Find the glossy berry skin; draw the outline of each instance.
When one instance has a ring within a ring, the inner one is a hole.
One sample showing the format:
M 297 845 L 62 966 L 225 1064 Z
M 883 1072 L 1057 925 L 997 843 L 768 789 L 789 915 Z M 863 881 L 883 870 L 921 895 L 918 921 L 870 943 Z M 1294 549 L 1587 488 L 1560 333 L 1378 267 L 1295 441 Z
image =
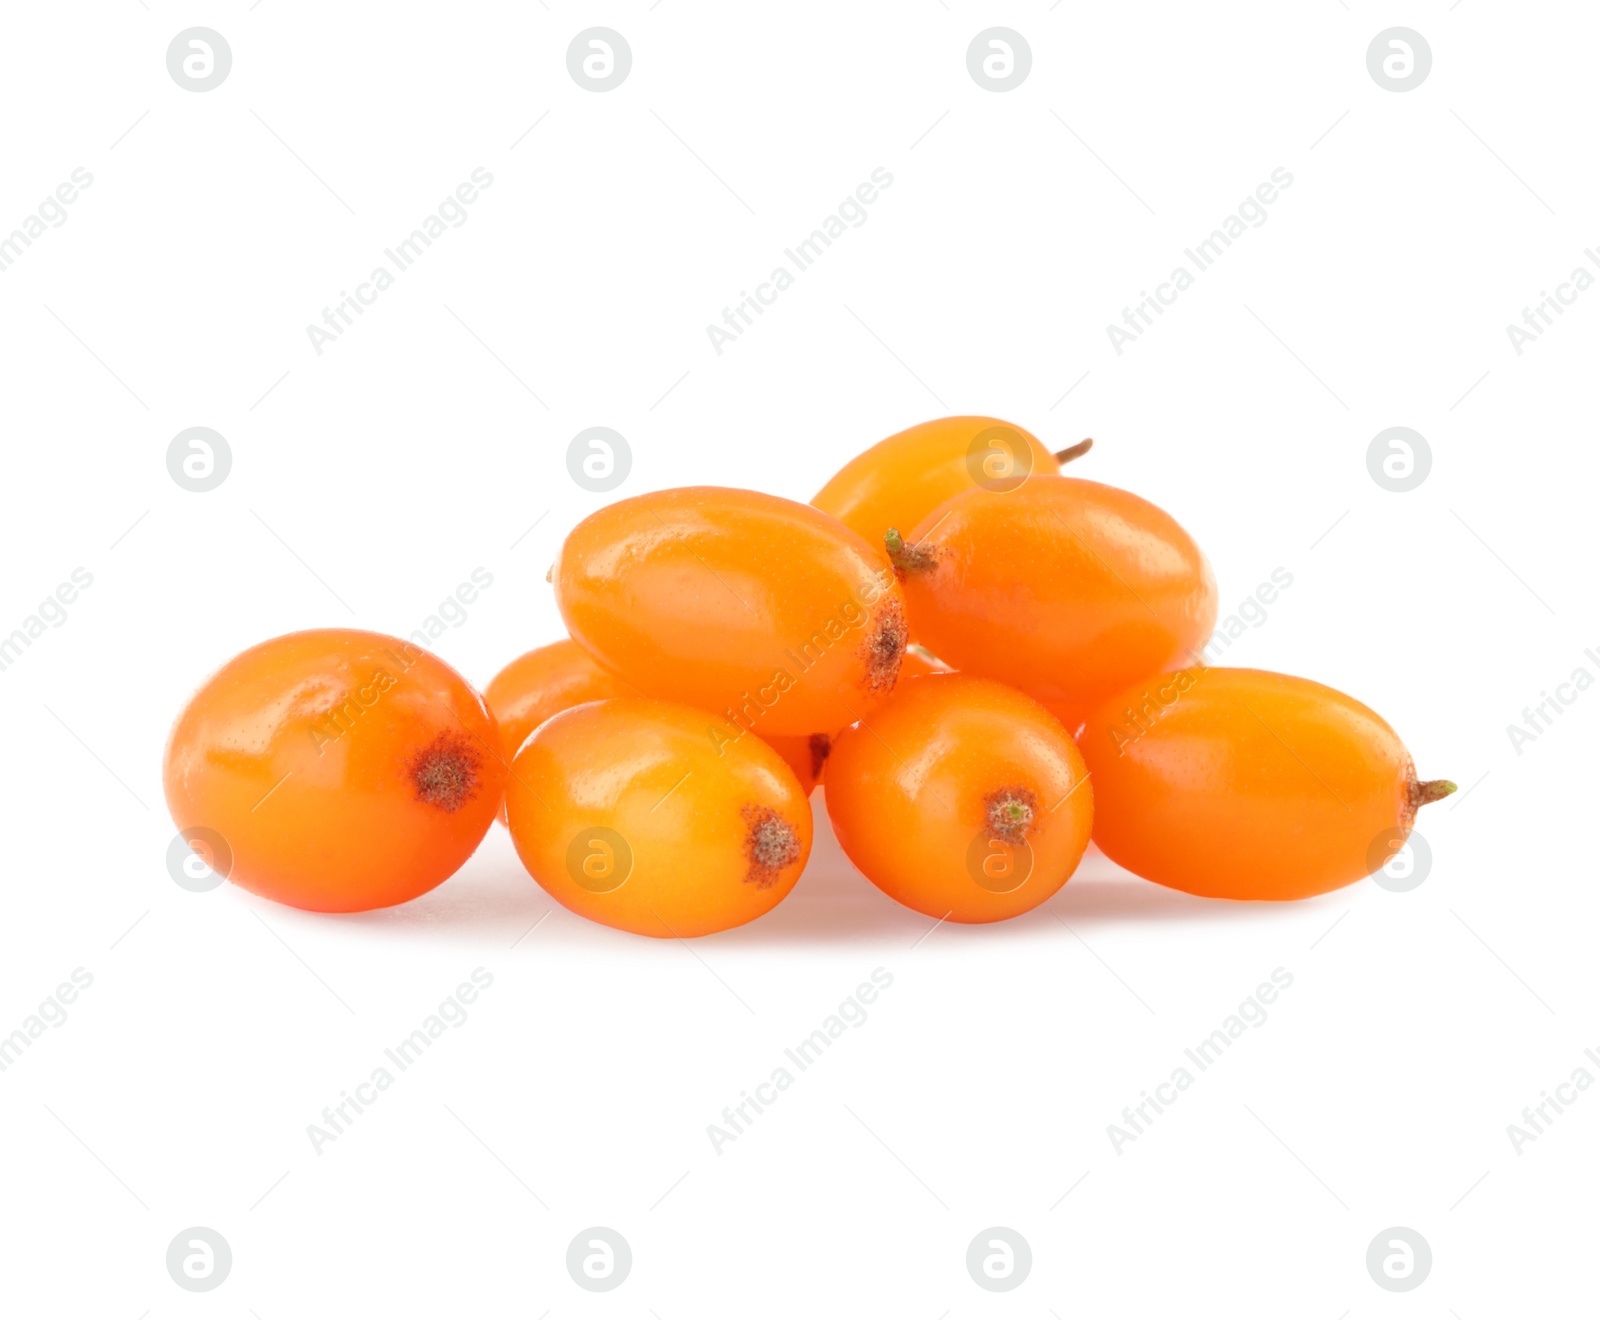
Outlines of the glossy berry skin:
M 484 689 L 484 697 L 499 723 L 506 758 L 509 763 L 529 734 L 549 717 L 576 704 L 632 694 L 622 682 L 595 663 L 588 653 L 568 638 L 526 652 L 502 668 Z
M 558 604 L 571 636 L 604 667 L 644 695 L 701 707 L 764 736 L 803 735 L 845 727 L 876 704 L 894 687 L 905 642 L 904 601 L 881 544 L 870 544 L 812 507 L 756 492 L 694 486 L 644 495 L 614 503 L 585 519 L 568 535 L 552 573 Z
M 1028 431 L 996 418 L 983 416 L 951 416 L 922 423 L 890 436 L 853 458 L 815 495 L 812 504 L 839 519 L 869 542 L 877 545 L 891 526 L 907 533 L 947 500 L 985 482 L 1003 487 L 1013 486 L 1031 474 L 1056 474 L 1061 466 L 1053 453 Z
M 822 780 L 835 734 L 812 734 L 808 736 L 780 735 L 763 739 L 789 764 L 808 796 Z M 949 672 L 945 666 L 923 648 L 911 644 L 904 653 L 898 683 L 903 684 L 911 678 L 928 673 Z
M 1095 794 L 1078 749 L 1057 720 L 1037 702 L 1001 684 L 963 674 L 937 674 L 906 681 L 882 708 L 839 736 L 830 755 L 824 787 L 830 818 L 843 850 L 868 879 L 899 902 L 930 917 L 968 923 L 1001 921 L 1032 909 L 1055 894 L 1076 869 L 1090 839 Z
M 799 783 L 779 755 L 754 736 L 733 737 L 719 747 L 707 735 L 707 714 L 678 704 L 633 698 L 621 698 L 572 707 L 539 726 L 514 759 L 506 797 L 510 830 L 522 863 L 551 897 L 576 913 L 616 929 L 663 938 L 698 936 L 742 925 L 769 911 L 789 893 L 807 861 L 812 841 L 811 810 Z
M 784 761 L 794 773 L 803 790 L 808 796 L 821 781 L 825 765 L 831 750 L 832 734 L 813 734 L 808 736 L 781 735 L 763 739 Z
M 1365 705 L 1338 691 L 1307 679 L 1252 669 L 1190 668 L 1137 683 L 1092 714 L 1079 740 L 1097 792 L 1094 840 L 1112 860 L 1146 879 L 1197 895 L 1238 899 L 1294 899 L 1320 894 L 1357 881 L 1385 864 L 1410 832 L 1418 807 L 1454 790 L 1447 780 L 1418 784 L 1411 756 L 1391 727 Z
M 1194 540 L 1166 512 L 1127 491 L 1090 481 L 1057 476 L 1033 478 L 1006 494 L 974 489 L 951 500 L 924 520 L 901 556 L 910 624 L 917 638 L 954 669 L 1012 684 L 1045 703 L 1072 729 L 1085 712 L 1132 681 L 1197 659 L 1216 622 L 1217 588 L 1209 566 Z
M 285 635 L 245 650 L 208 679 L 179 715 L 165 749 L 164 782 L 169 810 L 180 830 L 216 831 L 231 858 L 227 878 L 256 894 L 294 907 L 325 912 L 357 912 L 405 902 L 435 887 L 457 870 L 482 840 L 500 803 L 505 772 L 497 723 L 477 691 L 443 661 L 398 638 L 351 629 L 320 629 Z M 195 850 L 210 852 L 207 834 Z

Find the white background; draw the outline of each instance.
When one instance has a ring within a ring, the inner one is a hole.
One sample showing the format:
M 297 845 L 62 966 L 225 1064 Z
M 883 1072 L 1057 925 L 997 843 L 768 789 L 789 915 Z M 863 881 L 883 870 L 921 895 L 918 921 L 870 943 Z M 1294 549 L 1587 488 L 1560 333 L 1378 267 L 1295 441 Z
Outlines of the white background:
M 9 5 L 0 50 L 3 234 L 82 165 L 95 181 L 0 279 L 5 464 L 0 633 L 83 566 L 94 583 L 0 678 L 8 856 L 0 937 L 0 1033 L 16 1028 L 79 966 L 94 984 L 1 1075 L 0 1311 L 25 1316 L 807 1316 L 1497 1316 L 1587 1309 L 1600 1094 L 1588 1092 L 1518 1154 L 1505 1129 L 1598 1048 L 1592 689 L 1519 755 L 1506 730 L 1600 645 L 1593 584 L 1595 292 L 1518 356 L 1505 330 L 1600 242 L 1592 8 L 1432 2 L 1120 6 L 1065 3 L 318 5 L 312 3 Z M 1413 893 L 1360 885 L 1281 908 L 1208 903 L 1131 880 L 1098 856 L 1045 908 L 999 927 L 937 929 L 868 886 L 826 835 L 793 897 L 756 925 L 687 945 L 630 938 L 551 908 L 498 829 L 454 880 L 405 908 L 349 918 L 299 914 L 232 888 L 190 894 L 169 879 L 159 759 L 169 721 L 208 672 L 252 642 L 315 624 L 411 632 L 478 566 L 494 581 L 436 650 L 480 685 L 516 653 L 560 635 L 544 574 L 565 531 L 604 501 L 568 478 L 565 446 L 590 425 L 625 434 L 635 465 L 619 496 L 688 483 L 747 485 L 805 500 L 853 452 L 915 421 L 962 410 L 1006 416 L 1058 446 L 1095 436 L 1081 475 L 1132 487 L 1177 515 L 1214 562 L 1226 614 L 1280 566 L 1295 582 L 1225 658 L 1328 681 L 1385 714 L 1428 776 L 1452 776 L 1464 792 L 1422 817 L 1434 869 Z M 720 357 L 704 330 L 880 165 L 895 178 L 868 215 Z M 470 1015 L 320 1155 L 305 1130 L 479 966 L 495 978 Z M 1295 977 L 1269 1017 L 1120 1154 L 1105 1131 L 1278 966 Z M 1120 357 L 1105 330 L 1281 165 L 1295 181 L 1211 271 Z M 895 980 L 857 1026 L 720 1155 L 705 1130 L 880 966 Z M 480 165 L 494 185 L 320 357 L 305 330 Z M 580 1291 L 563 1264 L 573 1234 L 598 1223 L 629 1239 L 633 1274 L 611 1294 Z M 235 1263 L 217 1292 L 187 1294 L 165 1272 L 167 1243 L 192 1224 L 221 1232 Z M 996 1224 L 1032 1243 L 1032 1275 L 1011 1294 L 982 1292 L 965 1271 L 967 1243 Z M 1435 1257 L 1424 1286 L 1396 1296 L 1367 1276 L 1367 1243 L 1392 1224 L 1420 1231 Z M 967 43 L 995 23 L 1027 38 L 1033 72 L 1015 92 L 985 92 L 966 72 Z M 1426 35 L 1434 68 L 1416 91 L 1389 93 L 1367 74 L 1368 42 L 1397 23 Z M 625 35 L 634 68 L 616 91 L 587 93 L 566 72 L 567 43 L 594 24 Z M 1433 471 L 1412 493 L 1381 490 L 1365 467 L 1372 436 L 1401 424 L 1428 438 Z M 197 23 L 226 36 L 234 67 L 215 91 L 188 93 L 166 71 L 168 42 Z M 185 492 L 166 473 L 167 444 L 191 425 L 223 433 L 234 468 L 216 491 Z

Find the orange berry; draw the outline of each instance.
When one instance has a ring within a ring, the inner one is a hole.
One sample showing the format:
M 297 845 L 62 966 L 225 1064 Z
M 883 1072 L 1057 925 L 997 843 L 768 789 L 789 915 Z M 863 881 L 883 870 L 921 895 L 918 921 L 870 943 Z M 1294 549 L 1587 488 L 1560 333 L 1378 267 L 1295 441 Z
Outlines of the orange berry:
M 952 499 L 918 526 L 909 545 L 892 533 L 887 542 L 903 577 L 910 622 L 914 634 L 954 669 L 1011 683 L 1046 704 L 1072 729 L 1085 711 L 1131 682 L 1196 658 L 1215 625 L 1217 586 L 1202 552 L 1181 526 L 1159 508 L 1119 488 L 1073 478 L 1045 476 L 1003 494 L 976 489 Z
M 778 735 L 763 739 L 790 765 L 808 796 L 823 779 L 826 763 L 835 734 L 814 733 L 808 736 Z M 906 647 L 897 683 L 902 684 L 911 678 L 925 674 L 949 672 L 946 667 L 921 646 L 913 644 Z
M 498 721 L 508 763 L 534 729 L 553 715 L 573 705 L 630 694 L 628 687 L 601 667 L 582 648 L 568 638 L 526 652 L 502 668 L 484 689 L 484 697 Z
M 822 778 L 824 766 L 831 751 L 832 735 L 819 733 L 806 736 L 790 735 L 778 735 L 763 740 L 778 753 L 794 773 L 803 790 L 808 796 Z
M 1450 781 L 1418 782 L 1411 756 L 1391 727 L 1365 705 L 1334 689 L 1303 678 L 1250 669 L 1192 668 L 1158 676 L 1128 688 L 1091 715 L 1079 741 L 1097 792 L 1094 839 L 1111 859 L 1146 879 L 1197 895 L 1241 899 L 1293 899 L 1316 895 L 1351 883 L 1382 867 L 1407 840 L 1418 808 L 1456 790 Z
M 163 759 L 165 792 L 172 818 L 221 874 L 254 893 L 297 908 L 334 912 L 361 911 L 401 903 L 429 891 L 459 869 L 482 840 L 499 805 L 505 772 L 497 723 L 477 691 L 443 661 L 398 638 L 352 629 L 320 629 L 289 634 L 252 647 L 225 664 L 191 699 L 174 724 Z
M 1094 793 L 1078 749 L 1057 720 L 1037 702 L 1003 684 L 962 674 L 938 674 L 908 680 L 880 709 L 835 739 L 824 787 L 830 818 L 843 850 L 868 879 L 899 902 L 931 917 L 971 923 L 1002 920 L 1032 909 L 1055 894 L 1078 866 L 1090 838 Z
M 760 736 L 803 735 L 844 727 L 880 701 L 894 686 L 905 641 L 904 606 L 899 588 L 884 552 L 814 508 L 756 492 L 696 486 L 638 496 L 606 507 L 582 521 L 567 538 L 551 574 L 569 634 L 604 666 L 641 693 L 714 711 Z
M 730 737 L 719 746 L 708 737 L 706 712 L 677 704 L 636 698 L 619 698 L 570 708 L 540 725 L 514 759 L 507 791 L 508 824 L 519 855 L 532 876 L 557 902 L 594 921 L 634 933 L 662 937 L 703 935 L 744 924 L 770 910 L 790 892 L 809 856 L 813 832 L 809 803 L 794 775 L 778 754 L 754 736 Z
M 850 460 L 811 501 L 814 506 L 834 516 L 871 543 L 879 544 L 886 530 L 892 527 L 908 532 L 948 499 L 979 486 L 993 490 L 1011 489 L 1032 475 L 1058 474 L 1061 464 L 1087 451 L 1089 440 L 1055 455 L 1028 431 L 994 417 L 953 416 L 922 423 L 890 436 Z

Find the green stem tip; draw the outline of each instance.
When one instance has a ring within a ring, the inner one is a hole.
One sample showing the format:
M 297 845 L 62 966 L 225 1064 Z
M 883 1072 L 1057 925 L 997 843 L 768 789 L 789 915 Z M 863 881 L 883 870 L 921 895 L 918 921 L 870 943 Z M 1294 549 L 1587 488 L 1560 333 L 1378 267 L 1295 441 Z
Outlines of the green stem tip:
M 1412 793 L 1414 805 L 1420 807 L 1441 800 L 1458 791 L 1458 786 L 1455 782 L 1444 779 L 1417 782 Z
M 937 557 L 933 551 L 915 543 L 907 543 L 897 529 L 891 528 L 885 533 L 884 542 L 887 553 L 894 567 L 902 573 L 920 572 L 933 568 Z
M 1059 464 L 1065 464 L 1078 458 L 1089 452 L 1094 443 L 1093 438 L 1086 438 L 1077 444 L 1055 453 L 1054 457 Z

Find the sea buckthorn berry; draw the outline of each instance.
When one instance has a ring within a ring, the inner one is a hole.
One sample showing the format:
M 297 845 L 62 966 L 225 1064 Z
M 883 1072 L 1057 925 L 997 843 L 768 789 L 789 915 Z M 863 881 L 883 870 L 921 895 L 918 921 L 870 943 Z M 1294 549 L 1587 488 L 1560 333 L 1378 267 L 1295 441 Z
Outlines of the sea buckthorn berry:
M 603 666 L 644 695 L 696 705 L 760 736 L 803 735 L 845 727 L 882 700 L 895 685 L 906 639 L 904 607 L 898 583 L 880 543 L 869 544 L 830 517 L 808 506 L 756 492 L 695 486 L 638 496 L 611 505 L 583 520 L 568 536 L 552 572 L 558 604 L 571 636 Z
M 550 718 L 532 734 L 514 759 L 506 796 L 510 830 L 523 865 L 552 897 L 576 913 L 617 929 L 664 938 L 702 935 L 744 924 L 770 910 L 790 892 L 809 856 L 812 839 L 811 810 L 800 784 L 778 753 L 754 736 L 735 729 L 719 744 L 707 737 L 707 713 L 684 705 L 636 698 L 619 698 L 573 707 Z
M 1093 442 L 1086 440 L 1062 452 L 1053 453 L 1028 431 L 1000 419 L 982 416 L 953 416 L 922 423 L 890 436 L 850 460 L 813 499 L 812 504 L 838 519 L 875 545 L 890 526 L 909 532 L 943 502 L 976 486 L 997 491 L 1013 490 L 1031 475 L 1056 475 L 1062 463 L 1086 453 Z
M 484 697 L 499 723 L 505 760 L 508 765 L 530 733 L 547 718 L 568 707 L 590 701 L 632 694 L 629 687 L 600 667 L 582 648 L 568 638 L 530 651 L 507 664 L 484 689 Z M 502 824 L 507 820 L 503 803 L 497 816 Z
M 971 923 L 1002 920 L 1030 910 L 1054 895 L 1077 868 L 1090 838 L 1094 793 L 1078 749 L 1057 720 L 1037 702 L 999 683 L 962 674 L 935 674 L 906 681 L 884 706 L 835 739 L 824 786 L 830 818 L 843 850 L 868 879 L 897 901 L 931 917 Z
M 440 659 L 398 638 L 348 628 L 297 632 L 259 644 L 233 658 L 205 683 L 179 715 L 164 753 L 164 785 L 171 816 L 181 831 L 211 831 L 221 836 L 232 859 L 228 879 L 265 898 L 308 910 L 351 913 L 400 903 L 427 892 L 455 872 L 481 842 L 499 805 L 506 771 L 496 719 L 471 685 Z
M 626 685 L 595 663 L 588 653 L 568 638 L 526 652 L 500 670 L 483 690 L 485 699 L 498 720 L 507 762 L 513 757 L 529 734 L 549 717 L 573 705 L 632 694 Z
M 835 735 L 815 733 L 808 736 L 779 735 L 763 739 L 790 765 L 808 795 L 822 781 L 825 767 Z M 911 643 L 904 652 L 898 682 L 903 683 L 915 676 L 950 671 L 923 647 Z
M 1197 895 L 1241 899 L 1294 899 L 1320 894 L 1351 883 L 1381 867 L 1406 841 L 1419 808 L 1456 790 L 1448 780 L 1418 782 L 1411 756 L 1390 726 L 1365 705 L 1338 691 L 1307 679 L 1257 670 L 1197 667 L 1152 677 L 1115 696 L 1091 715 L 1079 741 L 1097 792 L 1094 839 L 1112 860 L 1146 879 Z
M 1217 588 L 1209 566 L 1195 542 L 1167 513 L 1127 491 L 1098 483 L 1059 476 L 1037 478 L 1006 494 L 976 489 L 953 498 L 923 521 L 907 542 L 894 530 L 885 540 L 903 577 L 911 629 L 917 638 L 954 669 L 1011 683 L 1048 705 L 1071 729 L 1084 712 L 1128 683 L 1197 659 L 1216 621 Z
M 808 796 L 821 780 L 826 761 L 831 751 L 833 735 L 818 733 L 806 736 L 792 735 L 779 735 L 764 739 L 773 750 L 777 752 L 794 773 L 802 788 Z

